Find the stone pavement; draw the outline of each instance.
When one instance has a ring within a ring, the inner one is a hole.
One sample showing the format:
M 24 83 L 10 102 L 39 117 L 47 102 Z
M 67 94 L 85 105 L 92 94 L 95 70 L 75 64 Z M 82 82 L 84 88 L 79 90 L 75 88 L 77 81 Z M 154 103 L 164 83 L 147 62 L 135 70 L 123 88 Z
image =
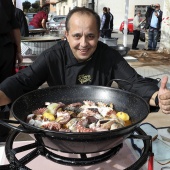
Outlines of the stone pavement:
M 153 52 L 148 52 L 141 50 L 130 50 L 126 57 L 124 57 L 131 66 L 141 75 L 145 77 L 156 78 L 161 78 L 165 75 L 167 75 L 169 79 L 167 86 L 168 87 L 170 88 L 170 68 L 169 70 L 170 64 L 170 55 L 164 54 L 164 55 L 159 53 Z

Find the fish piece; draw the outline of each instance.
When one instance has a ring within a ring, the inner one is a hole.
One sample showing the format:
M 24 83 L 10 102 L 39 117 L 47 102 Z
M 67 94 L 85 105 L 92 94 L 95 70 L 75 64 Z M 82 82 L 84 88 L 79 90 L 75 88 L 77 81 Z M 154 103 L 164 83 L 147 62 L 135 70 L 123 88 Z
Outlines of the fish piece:
M 57 117 L 56 119 L 56 122 L 60 123 L 62 126 L 62 124 L 66 124 L 68 121 L 69 123 L 70 117 L 71 119 L 70 115 L 68 115 L 66 116 Z
M 59 131 L 59 130 L 61 127 L 62 126 L 58 123 L 54 121 L 50 121 L 52 122 L 43 122 L 41 126 L 41 127 L 46 129 Z
M 82 119 L 78 121 L 76 126 L 77 128 L 77 132 L 93 132 L 94 130 L 86 127 L 88 124 L 88 119 Z
M 32 113 L 35 115 L 37 115 L 41 114 L 41 116 L 46 109 L 47 111 L 47 108 L 43 108 L 45 107 L 41 108 L 37 108 L 39 109 L 33 111 Z

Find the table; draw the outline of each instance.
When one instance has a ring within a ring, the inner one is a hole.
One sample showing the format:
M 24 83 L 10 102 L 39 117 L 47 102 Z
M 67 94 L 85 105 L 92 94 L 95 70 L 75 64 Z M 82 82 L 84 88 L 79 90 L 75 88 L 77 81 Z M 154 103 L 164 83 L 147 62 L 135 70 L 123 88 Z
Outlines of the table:
M 46 29 L 40 28 L 36 29 L 30 29 L 29 31 L 29 35 L 33 36 L 36 35 L 44 36 L 44 35 L 46 31 Z

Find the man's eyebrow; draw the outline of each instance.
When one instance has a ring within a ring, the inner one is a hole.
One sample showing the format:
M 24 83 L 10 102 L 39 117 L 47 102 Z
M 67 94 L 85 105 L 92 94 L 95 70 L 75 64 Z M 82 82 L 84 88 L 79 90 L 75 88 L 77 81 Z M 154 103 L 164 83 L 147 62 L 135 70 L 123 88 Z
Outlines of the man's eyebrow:
M 81 33 L 73 33 L 72 36 L 74 36 L 83 35 Z M 86 34 L 86 36 L 92 35 L 96 35 L 93 33 L 90 33 Z
M 96 35 L 93 33 L 89 33 L 86 35 Z
M 81 33 L 73 33 L 72 36 L 82 35 L 81 34 Z

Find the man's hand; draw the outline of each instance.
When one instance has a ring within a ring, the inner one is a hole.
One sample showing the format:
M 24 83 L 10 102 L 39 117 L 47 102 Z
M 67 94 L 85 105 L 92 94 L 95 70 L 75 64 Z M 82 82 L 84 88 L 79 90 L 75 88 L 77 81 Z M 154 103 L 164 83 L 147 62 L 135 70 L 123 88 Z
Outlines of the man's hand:
M 21 53 L 16 53 L 16 59 L 18 66 L 22 63 L 23 59 L 23 55 L 22 57 Z
M 156 12 L 155 11 L 155 16 L 159 17 L 158 16 L 158 13 Z
M 161 85 L 158 93 L 159 105 L 159 106 L 163 113 L 168 114 L 170 114 L 170 90 L 168 90 L 166 86 L 168 81 L 168 77 L 166 76 L 164 76 L 161 81 Z

